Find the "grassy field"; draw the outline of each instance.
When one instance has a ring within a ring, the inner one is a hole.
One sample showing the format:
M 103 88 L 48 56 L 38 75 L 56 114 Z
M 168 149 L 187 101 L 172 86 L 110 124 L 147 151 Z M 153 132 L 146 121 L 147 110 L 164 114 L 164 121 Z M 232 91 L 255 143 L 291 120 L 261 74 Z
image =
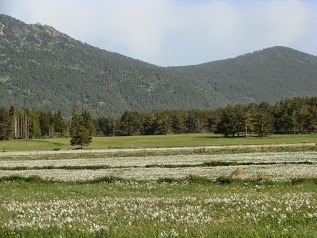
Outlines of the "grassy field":
M 315 180 L 299 180 L 292 182 L 263 183 L 247 181 L 239 181 L 228 184 L 219 184 L 204 180 L 190 180 L 177 183 L 139 182 L 127 181 L 111 183 L 104 182 L 92 184 L 88 183 L 47 182 L 34 179 L 26 180 L 20 179 L 14 180 L 6 179 L 0 182 L 0 237 L 23 237 L 27 238 L 46 237 L 242 237 L 317 237 L 317 215 L 316 211 L 317 199 L 317 184 Z
M 239 145 L 262 144 L 283 144 L 300 143 L 304 142 L 313 143 L 317 143 L 317 134 L 289 135 L 273 135 L 267 138 L 256 138 L 258 137 L 246 138 L 242 137 L 238 138 L 224 138 L 220 135 L 208 134 L 183 134 L 179 135 L 169 135 L 147 136 L 119 137 L 94 137 L 92 142 L 88 149 L 126 148 L 175 147 L 200 146 L 225 145 Z M 44 139 L 22 140 L 18 140 L 0 141 L 0 151 L 35 151 L 44 150 L 75 149 L 70 144 L 70 138 L 55 138 L 53 139 Z
M 122 150 L 122 152 L 80 152 L 46 154 L 42 153 L 2 153 L 0 160 L 0 237 L 46 238 L 63 237 L 188 237 L 271 237 L 317 237 L 317 157 L 316 146 L 305 146 L 306 143 L 317 143 L 317 135 L 275 135 L 269 138 L 224 138 L 211 134 L 190 134 L 184 135 L 120 137 L 95 137 L 89 149 L 126 148 L 186 147 L 196 146 L 268 144 L 273 146 L 249 148 L 239 147 L 231 149 L 191 148 L 172 151 L 155 149 L 151 151 Z M 31 151 L 72 149 L 67 138 L 36 140 L 13 140 L 0 142 L 1 151 Z M 247 180 L 234 180 L 229 175 L 238 168 L 244 170 L 247 174 Z M 303 143 L 303 146 L 281 148 L 273 145 Z

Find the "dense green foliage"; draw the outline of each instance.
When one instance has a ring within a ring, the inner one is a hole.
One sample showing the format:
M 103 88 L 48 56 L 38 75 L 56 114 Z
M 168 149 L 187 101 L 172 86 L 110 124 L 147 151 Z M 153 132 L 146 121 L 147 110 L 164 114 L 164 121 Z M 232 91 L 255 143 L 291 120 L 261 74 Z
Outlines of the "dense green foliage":
M 192 110 L 188 111 L 182 110 L 158 111 L 153 111 L 149 113 L 141 113 L 133 111 L 126 111 L 120 119 L 109 118 L 101 117 L 96 119 L 97 134 L 102 135 L 147 135 L 193 133 L 201 133 L 210 132 L 223 134 L 226 137 L 241 136 L 239 135 L 250 136 L 255 134 L 260 137 L 264 137 L 272 134 L 301 133 L 311 133 L 317 131 L 317 97 L 309 98 L 296 98 L 283 100 L 273 105 L 263 102 L 259 104 L 237 105 L 228 106 L 214 110 Z
M 8 107 L 12 105 L 16 105 L 21 108 L 30 108 L 54 111 L 60 110 L 64 115 L 70 116 L 71 108 L 75 106 L 88 110 L 95 116 L 119 116 L 126 110 L 145 112 L 156 110 L 170 110 L 213 109 L 231 104 L 239 103 L 243 104 L 267 101 L 272 103 L 282 99 L 298 96 L 315 96 L 317 85 L 317 58 L 288 48 L 276 47 L 231 59 L 192 66 L 163 68 L 90 46 L 59 32 L 51 27 L 38 24 L 29 25 L 8 16 L 0 15 L 0 107 Z M 160 117 L 165 122 L 165 126 L 154 120 L 159 111 L 155 111 L 150 117 L 150 123 L 157 126 L 156 132 L 165 133 L 169 131 L 167 118 Z M 148 127 L 143 133 L 154 134 Z M 185 129 L 181 126 L 177 129 L 179 133 Z M 178 116 L 174 115 L 173 120 L 179 120 Z M 193 127 L 198 126 L 192 121 Z
M 92 136 L 94 135 L 95 131 L 95 127 L 93 119 L 88 111 L 83 110 L 81 114 L 80 114 L 77 108 L 73 108 L 72 113 L 72 115 L 70 127 L 70 133 L 71 139 L 70 141 L 71 145 L 80 145 L 80 146 L 82 150 L 84 146 L 88 146 L 92 141 Z
M 72 137 L 71 144 L 83 146 L 90 144 L 92 135 L 105 136 L 158 135 L 192 133 L 204 133 L 209 132 L 222 134 L 226 137 L 243 136 L 249 136 L 256 135 L 260 137 L 264 137 L 272 134 L 309 133 L 317 132 L 317 97 L 303 98 L 296 98 L 283 100 L 272 105 L 266 102 L 263 102 L 259 104 L 235 105 L 228 106 L 214 110 L 191 110 L 187 111 L 183 110 L 156 110 L 148 113 L 133 111 L 125 111 L 120 118 L 96 117 L 94 119 L 89 111 L 83 109 L 81 113 L 73 107 L 71 120 L 64 119 L 60 111 L 54 112 L 48 112 L 32 109 L 19 109 L 13 106 L 8 109 L 4 108 L 0 108 L 0 140 L 7 140 L 11 138 L 20 139 L 51 137 L 63 137 L 68 136 Z
M 30 139 L 45 137 L 61 137 L 68 136 L 68 121 L 63 118 L 61 111 L 54 112 L 31 109 L 19 109 L 12 105 L 9 109 L 5 108 L 0 108 L 0 139 L 7 140 L 11 138 L 16 139 Z

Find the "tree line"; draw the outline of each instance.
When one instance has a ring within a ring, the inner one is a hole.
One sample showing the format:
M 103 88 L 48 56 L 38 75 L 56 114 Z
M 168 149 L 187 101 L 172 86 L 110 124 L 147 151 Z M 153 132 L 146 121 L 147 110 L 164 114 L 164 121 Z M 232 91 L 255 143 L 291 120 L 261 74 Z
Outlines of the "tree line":
M 31 139 L 45 137 L 62 137 L 68 135 L 68 122 L 62 115 L 61 111 L 53 112 L 26 108 L 20 109 L 15 106 L 11 106 L 10 108 L 0 108 L 0 140 L 17 139 Z
M 97 134 L 110 136 L 119 135 L 129 136 L 132 135 L 159 135 L 170 134 L 193 133 L 202 133 L 209 132 L 222 134 L 226 137 L 243 136 L 250 136 L 255 135 L 260 137 L 264 137 L 273 134 L 306 133 L 312 133 L 317 131 L 317 97 L 298 97 L 290 99 L 286 99 L 272 105 L 267 102 L 263 102 L 258 104 L 253 103 L 246 105 L 231 105 L 214 110 L 157 110 L 147 113 L 143 113 L 129 110 L 125 111 L 121 118 L 117 119 L 114 118 L 100 117 L 96 119 Z
M 286 99 L 273 104 L 267 102 L 263 102 L 258 104 L 253 103 L 246 105 L 231 105 L 214 110 L 156 110 L 144 113 L 131 110 L 126 110 L 120 118 L 108 117 L 93 117 L 89 111 L 72 108 L 71 118 L 64 118 L 61 111 L 52 112 L 33 109 L 19 109 L 14 106 L 7 108 L 0 108 L 0 140 L 17 139 L 25 139 L 55 137 L 72 137 L 73 143 L 78 145 L 78 139 L 80 135 L 84 134 L 89 138 L 93 136 L 121 136 L 144 135 L 157 135 L 191 133 L 205 133 L 209 132 L 222 134 L 226 137 L 243 136 L 256 136 L 263 137 L 273 134 L 300 133 L 310 133 L 317 132 L 317 97 L 298 97 L 290 99 Z

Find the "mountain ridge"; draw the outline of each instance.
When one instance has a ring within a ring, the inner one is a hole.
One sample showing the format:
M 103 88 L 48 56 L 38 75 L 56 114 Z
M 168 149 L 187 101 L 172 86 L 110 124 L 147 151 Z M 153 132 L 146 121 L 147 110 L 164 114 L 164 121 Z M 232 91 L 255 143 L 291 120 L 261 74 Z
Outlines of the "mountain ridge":
M 14 104 L 20 107 L 30 107 L 51 110 L 62 110 L 64 114 L 69 113 L 72 106 L 77 106 L 88 109 L 96 115 L 120 116 L 124 110 L 130 109 L 141 111 L 148 111 L 156 109 L 211 109 L 235 103 L 248 103 L 264 101 L 274 102 L 288 97 L 299 96 L 315 96 L 317 85 L 317 57 L 285 47 L 273 47 L 249 53 L 233 58 L 186 66 L 161 67 L 115 53 L 103 50 L 74 39 L 50 26 L 38 24 L 27 24 L 6 15 L 0 15 L 0 107 L 7 107 Z

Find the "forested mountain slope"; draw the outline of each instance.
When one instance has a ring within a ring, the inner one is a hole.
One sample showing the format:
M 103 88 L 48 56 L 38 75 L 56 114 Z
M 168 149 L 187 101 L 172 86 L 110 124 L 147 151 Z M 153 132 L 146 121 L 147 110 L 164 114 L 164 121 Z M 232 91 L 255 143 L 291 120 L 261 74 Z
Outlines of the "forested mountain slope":
M 70 108 L 75 105 L 89 110 L 95 115 L 121 115 L 125 109 L 131 109 L 139 111 L 149 111 L 155 109 L 176 109 L 206 108 L 210 109 L 233 103 L 247 103 L 265 100 L 272 102 L 288 97 L 299 96 L 311 96 L 316 95 L 317 81 L 317 58 L 288 48 L 276 47 L 231 59 L 192 66 L 163 68 L 120 55 L 96 48 L 73 39 L 49 26 L 37 24 L 29 25 L 6 15 L 0 15 L 0 107 L 7 107 L 14 104 L 20 107 L 28 107 L 52 110 L 60 109 L 66 114 L 70 112 Z
M 267 49 L 243 55 L 236 58 L 202 64 L 200 65 L 171 68 L 172 71 L 176 71 L 187 77 L 193 78 L 206 84 L 206 88 L 213 88 L 217 94 L 221 95 L 217 104 L 224 101 L 229 104 L 236 103 L 245 103 L 265 101 L 274 102 L 285 98 L 289 98 L 297 96 L 312 96 L 317 95 L 317 57 L 284 47 L 273 47 Z

